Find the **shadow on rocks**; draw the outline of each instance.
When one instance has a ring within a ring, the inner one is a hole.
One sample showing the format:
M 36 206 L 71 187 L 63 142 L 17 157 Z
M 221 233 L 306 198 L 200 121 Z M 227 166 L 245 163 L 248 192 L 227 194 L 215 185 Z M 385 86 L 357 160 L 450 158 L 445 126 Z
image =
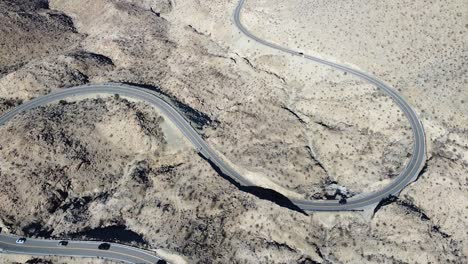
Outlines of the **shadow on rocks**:
M 276 204 L 280 206 L 300 213 L 305 215 L 309 215 L 307 213 L 297 206 L 288 198 L 282 194 L 274 190 L 256 186 L 243 186 L 221 171 L 217 165 L 210 160 L 205 158 L 204 156 L 199 154 L 202 158 L 208 162 L 219 175 L 234 185 L 240 190 L 244 192 L 249 193 L 263 200 L 267 200 Z

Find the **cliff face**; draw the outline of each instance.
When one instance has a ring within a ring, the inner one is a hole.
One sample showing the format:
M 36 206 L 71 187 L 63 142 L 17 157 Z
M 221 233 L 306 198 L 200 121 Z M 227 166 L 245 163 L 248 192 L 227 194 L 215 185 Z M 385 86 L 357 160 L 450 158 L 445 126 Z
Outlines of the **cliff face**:
M 453 34 L 466 31 L 457 21 L 446 19 L 440 28 L 417 22 L 409 33 L 405 20 L 376 23 L 374 28 L 363 22 L 352 27 L 345 17 L 360 21 L 382 15 L 397 17 L 410 11 L 415 16 L 427 17 L 429 10 L 412 8 L 424 1 L 414 1 L 407 6 L 404 0 L 382 6 L 376 1 L 366 1 L 367 12 L 361 13 L 362 3 L 346 2 L 347 10 L 357 10 L 348 14 L 334 2 L 312 2 L 296 0 L 287 5 L 280 1 L 247 1 L 243 19 L 250 29 L 266 39 L 341 62 L 359 65 L 364 71 L 373 72 L 401 91 L 422 116 L 428 138 L 429 160 L 418 181 L 405 189 L 399 199 L 378 209 L 373 217 L 359 213 L 313 213 L 308 216 L 287 208 L 276 200 L 242 191 L 219 175 L 208 162 L 202 159 L 167 119 L 150 106 L 118 97 L 77 98 L 41 107 L 20 115 L 0 128 L 0 225 L 17 234 L 59 237 L 90 237 L 89 231 L 108 227 L 123 226 L 140 236 L 139 245 L 183 257 L 190 262 L 211 263 L 380 263 L 406 262 L 459 263 L 466 261 L 467 251 L 467 210 L 468 141 L 463 112 L 468 95 L 461 87 L 466 81 L 466 68 L 459 46 L 460 38 L 448 38 L 445 48 L 450 72 L 445 72 L 414 52 L 421 49 L 437 54 L 439 46 L 424 46 L 424 35 L 437 36 L 452 23 L 456 29 Z M 0 6 L 0 111 L 4 112 L 23 101 L 63 88 L 85 83 L 120 82 L 147 85 L 178 101 L 178 105 L 189 112 L 210 145 L 247 176 L 265 187 L 289 196 L 315 199 L 336 198 L 337 190 L 349 196 L 377 189 L 391 180 L 404 166 L 412 150 L 411 132 L 405 119 L 391 100 L 369 85 L 347 75 L 264 48 L 242 36 L 231 22 L 236 1 L 115 1 L 111 0 L 55 1 L 3 1 Z M 441 106 L 434 88 L 438 82 L 449 98 L 461 101 Z M 446 6 L 442 15 L 431 9 L 433 16 L 458 17 L 457 1 Z M 379 42 L 379 33 L 387 31 L 388 37 L 401 34 L 401 40 Z M 413 33 L 415 46 L 403 41 Z M 390 58 L 401 58 L 402 64 Z

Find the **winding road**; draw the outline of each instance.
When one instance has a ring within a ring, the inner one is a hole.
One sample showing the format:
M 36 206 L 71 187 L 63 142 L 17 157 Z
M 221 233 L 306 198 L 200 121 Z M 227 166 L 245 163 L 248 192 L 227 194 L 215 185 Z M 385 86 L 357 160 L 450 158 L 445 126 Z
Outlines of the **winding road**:
M 362 210 L 375 207 L 383 200 L 392 196 L 398 196 L 401 190 L 417 178 L 425 163 L 426 157 L 426 147 L 424 129 L 416 113 L 404 99 L 392 88 L 369 74 L 335 63 L 304 54 L 300 52 L 280 46 L 272 42 L 259 38 L 249 31 L 241 22 L 241 13 L 245 0 L 240 0 L 234 14 L 234 20 L 235 24 L 241 32 L 251 39 L 270 48 L 317 63 L 354 75 L 372 84 L 381 90 L 397 104 L 408 120 L 412 128 L 414 144 L 411 159 L 400 173 L 390 184 L 379 190 L 349 198 L 346 203 L 341 204 L 336 200 L 310 200 L 290 199 L 296 206 L 305 211 L 339 211 Z M 70 97 L 97 94 L 118 94 L 125 97 L 129 97 L 146 102 L 161 111 L 164 116 L 172 121 L 176 126 L 193 145 L 199 153 L 215 165 L 225 174 L 243 186 L 253 186 L 250 182 L 221 158 L 217 154 L 203 139 L 178 110 L 171 104 L 167 102 L 157 93 L 144 88 L 115 83 L 80 86 L 66 89 L 37 98 L 18 106 L 0 117 L 0 125 L 4 124 L 20 113 Z M 97 256 L 105 258 L 116 259 L 126 262 L 135 263 L 155 263 L 158 259 L 154 256 L 150 257 L 148 252 L 116 244 L 111 247 L 112 251 L 96 250 L 96 242 L 72 242 L 69 248 L 65 249 L 56 247 L 56 241 L 44 240 L 32 240 L 31 244 L 16 245 L 14 238 L 8 235 L 0 235 L 0 247 L 5 252 L 13 252 L 34 255 L 58 255 Z
M 103 250 L 97 249 L 102 242 L 82 241 L 68 241 L 68 245 L 64 247 L 58 245 L 59 240 L 27 239 L 24 244 L 16 244 L 17 237 L 9 235 L 0 234 L 0 253 L 21 254 L 39 256 L 52 256 L 50 255 L 60 256 L 102 258 L 130 263 L 146 264 L 165 263 L 153 253 L 148 251 L 115 243 L 109 243 L 111 247 L 107 250 Z
M 292 200 L 298 207 L 306 211 L 328 211 L 351 210 L 363 210 L 367 208 L 373 208 L 383 200 L 392 196 L 398 196 L 401 191 L 409 184 L 416 180 L 426 161 L 426 145 L 424 128 L 416 113 L 406 101 L 391 87 L 374 77 L 366 73 L 342 65 L 305 54 L 276 44 L 258 37 L 249 31 L 242 23 L 240 19 L 245 0 L 240 0 L 234 14 L 234 20 L 235 24 L 242 33 L 258 43 L 294 56 L 302 57 L 307 60 L 327 66 L 350 74 L 360 78 L 372 84 L 378 88 L 391 98 L 398 106 L 405 115 L 410 124 L 413 134 L 413 150 L 411 158 L 407 165 L 391 183 L 383 188 L 374 192 L 363 194 L 348 199 L 346 204 L 341 204 L 337 201 L 322 201 Z

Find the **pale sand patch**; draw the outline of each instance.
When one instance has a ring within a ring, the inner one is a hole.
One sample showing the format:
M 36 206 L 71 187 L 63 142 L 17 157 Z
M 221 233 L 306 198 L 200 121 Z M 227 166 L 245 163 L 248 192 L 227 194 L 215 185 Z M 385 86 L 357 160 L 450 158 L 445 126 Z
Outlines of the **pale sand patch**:
M 189 263 L 187 259 L 181 256 L 168 251 L 164 249 L 158 249 L 157 248 L 156 253 L 165 260 L 171 263 L 176 264 L 185 264 Z

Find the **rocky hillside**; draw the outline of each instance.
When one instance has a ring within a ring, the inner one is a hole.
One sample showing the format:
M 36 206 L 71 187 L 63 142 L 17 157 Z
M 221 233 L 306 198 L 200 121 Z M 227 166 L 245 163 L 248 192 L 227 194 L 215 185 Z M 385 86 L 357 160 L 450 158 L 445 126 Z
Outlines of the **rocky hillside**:
M 463 109 L 463 104 L 446 104 L 454 109 L 433 114 L 427 105 L 438 102 L 429 89 L 416 89 L 410 84 L 402 91 L 422 115 L 430 146 L 429 161 L 418 181 L 403 191 L 402 196 L 379 206 L 375 212 L 313 213 L 308 215 L 293 210 L 277 199 L 274 192 L 241 190 L 224 178 L 192 149 L 170 122 L 155 109 L 141 103 L 118 97 L 76 98 L 41 107 L 20 115 L 0 128 L 0 225 L 9 232 L 34 236 L 93 239 L 109 227 L 126 235 L 109 238 L 156 250 L 162 256 L 174 255 L 191 263 L 460 263 L 467 262 L 467 209 L 468 141 L 462 116 L 458 120 L 451 114 Z M 119 82 L 138 84 L 163 92 L 189 113 L 209 144 L 246 175 L 263 187 L 294 197 L 317 199 L 336 199 L 336 190 L 346 188 L 348 196 L 376 189 L 391 180 L 405 164 L 412 150 L 411 135 L 407 122 L 391 100 L 369 85 L 351 77 L 262 47 L 241 35 L 231 22 L 236 1 L 106 0 L 64 1 L 26 1 L 8 0 L 0 2 L 0 111 L 4 112 L 23 101 L 63 88 L 86 83 Z M 246 25 L 268 39 L 273 26 L 280 27 L 274 37 L 294 48 L 301 41 L 294 35 L 319 26 L 306 24 L 298 29 L 286 23 L 291 17 L 283 3 L 247 0 Z M 318 51 L 340 62 L 362 65 L 363 70 L 372 69 L 374 58 L 356 59 L 343 51 L 344 39 L 324 39 L 308 43 L 306 51 Z M 435 71 L 438 80 L 450 96 L 465 102 L 467 94 L 460 86 L 466 76 L 466 64 L 456 64 L 457 74 Z M 400 71 L 425 69 L 425 76 L 431 76 L 432 68 L 413 59 L 402 65 L 386 68 L 383 62 L 374 72 L 399 89 L 403 80 L 393 81 L 390 76 L 402 75 Z M 332 19 L 329 26 L 356 40 L 348 22 Z M 367 13 L 354 12 L 356 21 L 381 14 L 381 8 L 369 8 Z M 315 1 L 324 20 L 335 14 L 336 9 Z M 389 9 L 425 13 L 423 8 L 416 9 L 399 1 Z M 294 22 L 301 18 L 311 23 L 317 18 L 295 9 Z M 460 9 L 453 3 L 444 15 L 457 17 Z M 405 81 L 423 84 L 427 82 L 408 74 Z M 398 43 L 402 50 L 415 48 L 406 42 Z M 405 28 L 405 19 L 399 19 L 394 28 Z M 439 27 L 427 27 L 421 32 L 439 32 Z M 310 7 L 298 0 L 287 6 Z M 427 104 L 417 103 L 414 94 L 426 99 Z M 381 23 L 380 31 L 391 30 Z M 452 75 L 460 76 L 454 86 Z M 451 39 L 458 44 L 461 38 Z

